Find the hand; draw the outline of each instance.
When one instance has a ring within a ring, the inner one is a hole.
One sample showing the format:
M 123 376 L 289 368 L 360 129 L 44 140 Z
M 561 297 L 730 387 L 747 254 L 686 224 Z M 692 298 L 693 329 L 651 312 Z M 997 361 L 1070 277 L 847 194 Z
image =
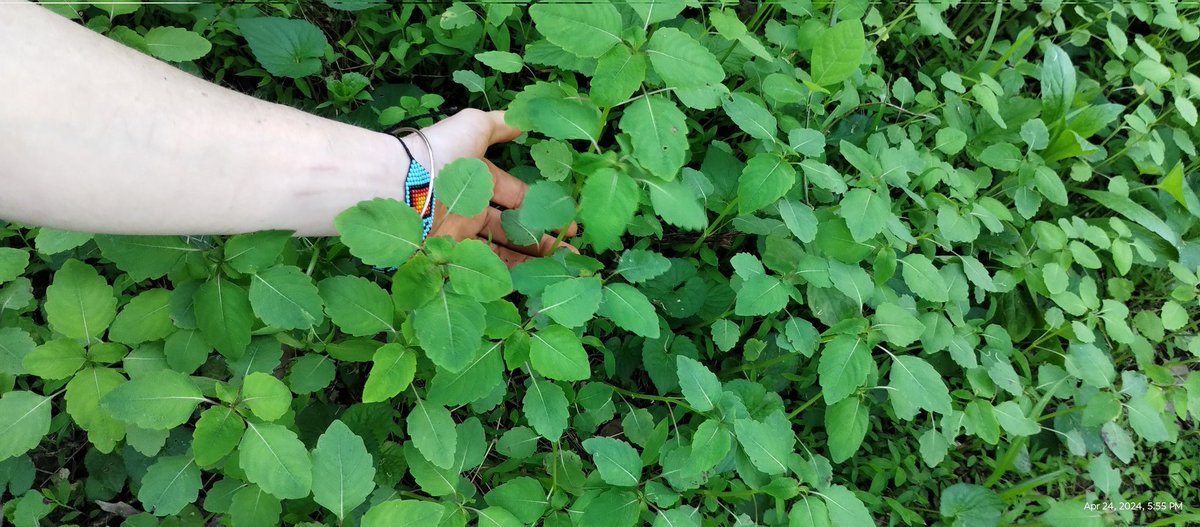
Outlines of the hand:
M 529 186 L 483 157 L 490 145 L 511 141 L 523 132 L 505 124 L 503 111 L 484 112 L 476 109 L 467 109 L 422 130 L 429 141 L 436 158 L 438 170 L 458 158 L 481 158 L 488 167 L 493 178 L 494 192 L 491 202 L 507 209 L 519 209 Z M 449 213 L 438 199 L 436 206 L 433 225 L 429 237 L 450 236 L 457 240 L 476 238 L 490 244 L 491 248 L 510 268 L 530 259 L 550 254 L 561 247 L 578 253 L 577 249 L 549 234 L 545 234 L 538 245 L 523 246 L 512 243 L 501 228 L 501 211 L 492 205 L 475 217 L 466 217 Z M 414 135 L 405 137 L 414 155 L 427 167 L 426 151 L 419 138 Z M 574 221 L 568 228 L 567 237 L 574 237 L 579 230 Z

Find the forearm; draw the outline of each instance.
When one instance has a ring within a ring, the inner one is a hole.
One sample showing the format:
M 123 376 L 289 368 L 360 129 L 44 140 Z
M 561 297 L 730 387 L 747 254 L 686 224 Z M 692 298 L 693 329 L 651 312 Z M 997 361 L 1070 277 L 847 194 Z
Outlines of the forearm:
M 333 235 L 333 216 L 359 201 L 380 195 L 400 199 L 406 156 L 394 138 L 254 98 L 211 84 L 65 20 L 35 5 L 9 5 L 0 19 L 0 79 L 7 92 L 0 105 L 0 219 L 88 232 L 218 234 L 270 229 L 294 230 L 303 235 Z

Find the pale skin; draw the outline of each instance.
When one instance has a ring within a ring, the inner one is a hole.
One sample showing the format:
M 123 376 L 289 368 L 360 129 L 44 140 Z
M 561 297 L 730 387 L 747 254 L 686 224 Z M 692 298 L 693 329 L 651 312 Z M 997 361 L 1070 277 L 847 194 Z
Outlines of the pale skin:
M 36 4 L 5 5 L 0 20 L 0 80 L 4 87 L 0 112 L 0 218 L 24 224 L 95 233 L 130 234 L 232 234 L 274 229 L 290 230 L 301 236 L 335 236 L 334 216 L 359 202 L 379 196 L 403 201 L 403 178 L 409 158 L 394 137 L 266 102 L 205 81 L 80 26 Z M 432 145 L 437 169 L 460 157 L 485 159 L 494 180 L 493 206 L 474 218 L 448 214 L 439 200 L 431 236 L 484 239 L 508 266 L 570 246 L 547 234 L 538 246 L 512 245 L 500 227 L 500 208 L 520 208 L 527 185 L 484 158 L 488 146 L 516 139 L 522 132 L 506 124 L 502 112 L 487 112 L 468 109 L 422 130 Z M 403 138 L 418 163 L 430 168 L 427 148 L 414 133 Z M 574 236 L 578 228 L 572 223 L 565 236 Z

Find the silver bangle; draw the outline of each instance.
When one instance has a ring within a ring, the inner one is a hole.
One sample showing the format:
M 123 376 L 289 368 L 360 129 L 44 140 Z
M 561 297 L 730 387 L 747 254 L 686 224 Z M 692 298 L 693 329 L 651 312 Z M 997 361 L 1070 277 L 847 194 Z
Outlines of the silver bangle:
M 402 127 L 392 130 L 393 134 L 399 137 L 398 133 L 407 132 L 412 132 L 419 136 L 426 145 L 429 158 L 429 165 L 428 170 L 430 174 L 430 190 L 432 194 L 433 183 L 436 177 L 436 163 L 433 150 L 430 142 L 422 131 L 416 128 L 408 127 Z M 426 199 L 425 208 L 421 213 L 423 215 L 427 213 L 429 208 L 433 203 L 433 199 Z M 416 162 L 415 158 L 413 161 Z

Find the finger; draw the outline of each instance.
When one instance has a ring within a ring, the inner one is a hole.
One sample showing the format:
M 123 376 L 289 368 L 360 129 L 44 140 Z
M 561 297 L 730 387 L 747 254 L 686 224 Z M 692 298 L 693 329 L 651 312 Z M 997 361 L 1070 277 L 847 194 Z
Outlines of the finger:
M 494 186 L 493 202 L 508 209 L 515 209 L 521 206 L 529 186 L 524 182 L 497 166 L 489 160 L 483 159 L 492 175 Z
M 510 269 L 524 262 L 531 260 L 531 256 L 517 252 L 494 242 L 489 242 L 485 239 L 481 239 L 484 243 L 488 243 L 490 248 Z
M 490 144 L 495 144 L 514 140 L 522 134 L 522 131 L 509 125 L 505 120 L 505 111 L 490 111 L 486 113 L 487 118 L 491 121 L 492 129 L 490 140 Z
M 490 237 L 492 241 L 520 253 L 532 256 L 545 256 L 551 254 L 560 247 L 564 247 L 578 254 L 579 250 L 564 242 L 558 242 L 554 236 L 544 234 L 538 244 L 524 245 L 517 245 L 512 242 L 502 228 L 501 214 L 499 210 L 494 208 L 489 208 L 486 215 L 487 219 L 483 229 L 480 233 L 480 237 Z

